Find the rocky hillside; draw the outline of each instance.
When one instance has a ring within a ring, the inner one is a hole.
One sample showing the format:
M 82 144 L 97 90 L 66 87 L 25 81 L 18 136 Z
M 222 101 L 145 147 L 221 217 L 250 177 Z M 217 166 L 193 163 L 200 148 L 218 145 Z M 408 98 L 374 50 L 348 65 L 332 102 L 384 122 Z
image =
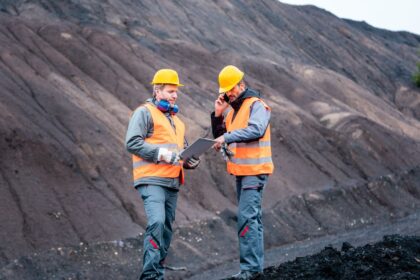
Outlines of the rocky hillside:
M 187 137 L 191 141 L 200 136 L 211 136 L 209 116 L 217 90 L 217 74 L 225 64 L 234 64 L 245 70 L 247 84 L 260 90 L 272 109 L 272 143 L 276 170 L 266 190 L 264 203 L 269 247 L 299 240 L 312 235 L 322 235 L 404 216 L 420 210 L 420 92 L 411 86 L 411 75 L 419 58 L 420 36 L 404 32 L 391 32 L 374 28 L 364 23 L 342 20 L 327 12 L 312 6 L 289 6 L 274 0 L 154 1 L 112 0 L 104 1 L 82 0 L 0 0 L 0 192 L 0 264 L 6 264 L 18 256 L 50 248 L 136 236 L 144 230 L 145 220 L 141 200 L 131 185 L 131 161 L 124 148 L 124 136 L 131 111 L 151 95 L 150 80 L 157 68 L 170 67 L 179 71 L 181 81 L 186 85 L 179 96 L 180 116 L 188 124 Z M 220 248 L 218 234 L 225 234 L 226 246 L 233 250 L 219 253 L 230 259 L 235 254 L 233 218 L 235 210 L 234 180 L 224 171 L 224 163 L 218 154 L 210 152 L 203 157 L 200 169 L 187 173 L 187 181 L 179 200 L 176 225 L 180 231 L 188 231 L 198 238 L 210 240 L 206 248 Z M 177 239 L 173 246 L 188 255 L 178 255 L 179 259 L 205 266 L 209 252 L 198 243 Z

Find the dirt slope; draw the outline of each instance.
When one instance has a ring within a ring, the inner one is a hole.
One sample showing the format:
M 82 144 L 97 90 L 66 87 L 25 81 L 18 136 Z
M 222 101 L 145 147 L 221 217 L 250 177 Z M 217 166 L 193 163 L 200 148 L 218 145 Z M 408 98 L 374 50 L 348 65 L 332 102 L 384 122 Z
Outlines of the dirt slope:
M 46 0 L 16 1 L 2 0 L 0 4 L 0 170 L 0 263 L 4 264 L 21 255 L 58 246 L 118 239 L 135 236 L 144 229 L 145 221 L 140 198 L 131 186 L 130 156 L 124 151 L 124 136 L 131 111 L 150 95 L 150 80 L 155 70 L 162 67 L 171 67 L 178 70 L 185 86 L 179 98 L 180 115 L 188 125 L 188 140 L 210 135 L 209 115 L 216 93 L 217 72 L 226 64 L 235 64 L 245 70 L 248 84 L 260 90 L 272 109 L 272 144 L 276 170 L 265 192 L 264 208 L 267 215 L 267 246 L 275 246 L 301 239 L 309 235 L 320 235 L 347 227 L 353 220 L 386 221 L 392 215 L 404 216 L 419 210 L 420 121 L 420 92 L 410 86 L 410 75 L 415 69 L 420 36 L 404 32 L 392 32 L 376 29 L 363 23 L 342 20 L 323 10 L 310 6 L 289 6 L 273 0 L 255 1 L 136 1 Z M 224 163 L 218 154 L 210 153 L 203 157 L 199 170 L 187 173 L 187 181 L 178 203 L 177 222 L 180 231 L 192 229 L 197 238 L 215 240 L 218 234 L 224 234 L 227 248 L 234 248 L 234 218 L 235 205 L 234 180 L 224 172 Z M 205 254 L 199 244 L 179 241 L 189 255 L 205 261 Z M 214 219 L 221 222 L 217 230 L 209 226 Z M 236 252 L 228 251 L 225 258 L 232 258 Z M 222 246 L 209 241 L 208 248 Z M 343 202 L 350 210 L 342 209 Z

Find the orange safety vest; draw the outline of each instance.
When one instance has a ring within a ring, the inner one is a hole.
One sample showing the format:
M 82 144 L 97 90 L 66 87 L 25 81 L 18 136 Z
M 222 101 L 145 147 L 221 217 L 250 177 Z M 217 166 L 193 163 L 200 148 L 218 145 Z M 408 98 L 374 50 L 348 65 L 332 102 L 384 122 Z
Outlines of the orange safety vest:
M 250 142 L 232 143 L 228 145 L 229 149 L 235 154 L 227 161 L 227 171 L 231 174 L 238 176 L 266 174 L 272 174 L 274 169 L 274 165 L 272 161 L 271 150 L 270 125 L 268 125 L 263 137 L 255 141 Z M 250 110 L 253 103 L 257 101 L 261 101 L 267 110 L 272 110 L 262 100 L 256 97 L 251 97 L 244 100 L 233 121 L 232 122 L 234 110 L 231 110 L 226 117 L 226 128 L 229 133 L 234 130 L 246 128 L 248 125 L 250 114 Z
M 184 144 L 185 126 L 183 122 L 175 115 L 171 116 L 175 125 L 175 131 L 164 113 L 151 104 L 145 104 L 144 106 L 150 111 L 154 125 L 153 134 L 150 138 L 146 138 L 145 142 L 161 148 L 166 148 L 171 151 L 180 152 L 183 148 Z M 132 156 L 133 164 L 133 170 L 134 186 L 140 178 L 149 177 L 180 178 L 180 183 L 183 184 L 184 180 L 183 162 L 180 160 L 177 164 L 172 165 L 162 161 L 158 163 L 147 161 L 138 156 L 134 155 Z

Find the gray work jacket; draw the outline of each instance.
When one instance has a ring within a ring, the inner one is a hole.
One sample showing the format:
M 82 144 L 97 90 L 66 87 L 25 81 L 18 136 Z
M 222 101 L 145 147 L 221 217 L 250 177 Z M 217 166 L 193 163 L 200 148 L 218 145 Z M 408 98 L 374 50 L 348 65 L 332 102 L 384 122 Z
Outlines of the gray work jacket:
M 127 151 L 142 158 L 143 159 L 151 162 L 158 163 L 158 153 L 159 147 L 150 143 L 145 142 L 145 138 L 150 138 L 153 134 L 154 126 L 152 116 L 149 110 L 143 106 L 139 106 L 133 113 L 130 120 L 126 134 L 125 143 Z M 152 177 L 144 177 L 134 182 L 134 187 L 138 187 L 142 185 L 156 185 L 178 190 L 180 186 L 180 182 L 179 178 L 167 178 L 150 176 Z M 165 113 L 173 128 L 174 126 L 170 113 Z M 146 102 L 153 104 L 155 107 L 155 100 L 150 98 Z M 186 147 L 186 142 L 183 143 Z

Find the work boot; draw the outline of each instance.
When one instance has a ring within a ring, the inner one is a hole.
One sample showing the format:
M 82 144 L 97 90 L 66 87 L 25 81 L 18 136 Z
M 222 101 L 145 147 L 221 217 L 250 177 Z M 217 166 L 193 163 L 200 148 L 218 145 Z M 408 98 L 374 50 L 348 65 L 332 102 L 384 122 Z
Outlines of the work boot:
M 154 280 L 163 279 L 163 277 L 153 273 L 154 274 L 142 275 L 140 276 L 139 280 Z
M 240 271 L 240 272 L 236 274 L 231 276 L 231 279 L 244 280 L 248 280 L 252 279 L 256 276 L 260 275 L 260 273 L 259 272 L 251 271 Z
M 179 267 L 167 265 L 163 265 L 164 268 L 168 270 L 175 271 L 187 271 L 187 267 L 183 266 Z

